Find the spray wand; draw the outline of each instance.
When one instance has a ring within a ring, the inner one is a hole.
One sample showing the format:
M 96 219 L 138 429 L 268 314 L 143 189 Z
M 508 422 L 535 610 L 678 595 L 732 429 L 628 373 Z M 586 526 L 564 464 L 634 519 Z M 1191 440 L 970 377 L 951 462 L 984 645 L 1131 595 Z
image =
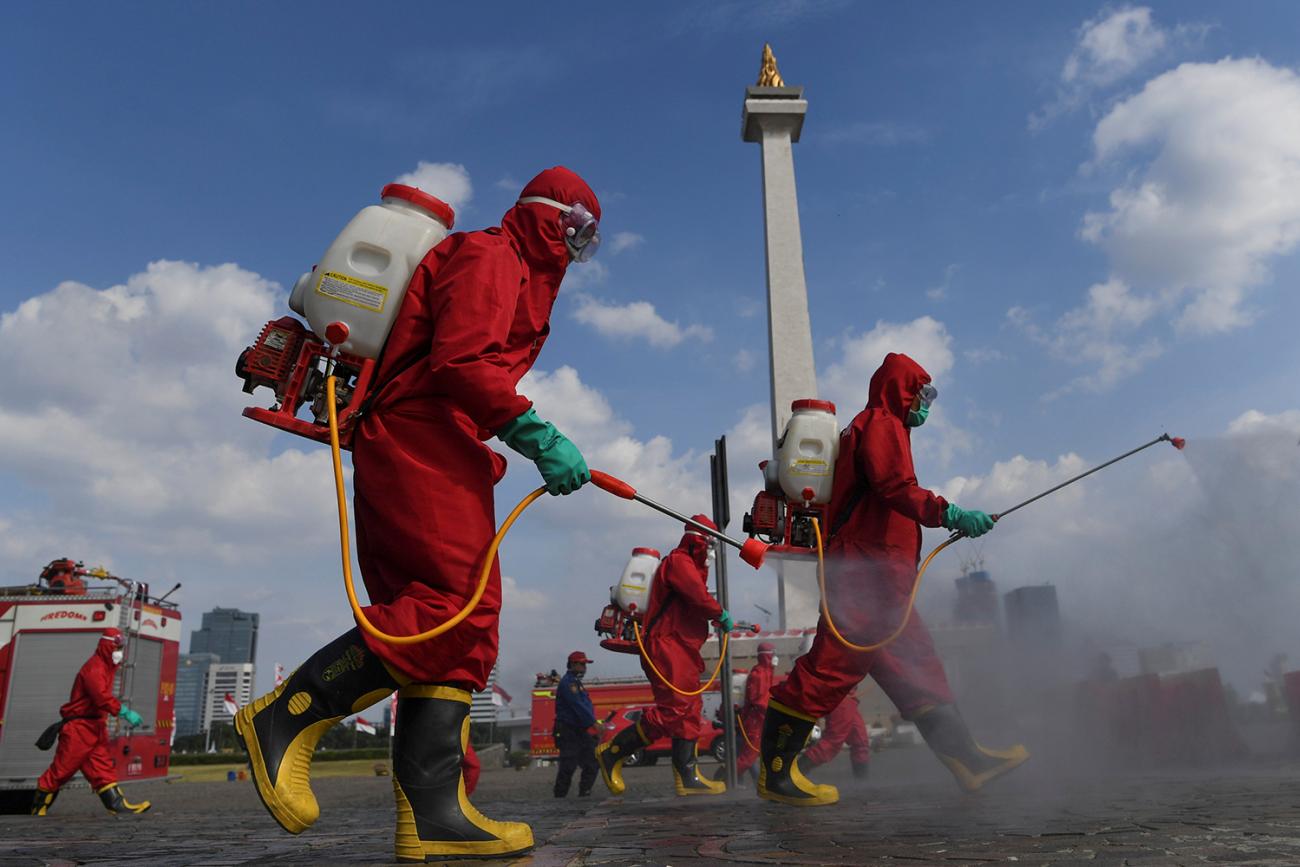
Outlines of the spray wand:
M 828 608 L 824 564 L 823 540 L 818 522 L 814 517 L 813 523 L 817 544 L 819 586 L 821 595 L 821 611 L 832 634 L 842 646 L 857 652 L 870 652 L 887 646 L 899 637 L 909 622 L 922 578 L 932 560 L 943 550 L 966 536 L 964 532 L 954 531 L 950 537 L 930 552 L 920 566 L 910 594 L 904 616 L 896 629 L 881 641 L 868 645 L 858 645 L 851 642 L 842 635 L 834 623 Z M 1165 433 L 1153 440 L 1090 469 L 999 513 L 989 515 L 994 522 L 1030 504 L 1079 481 L 1088 476 L 1161 442 L 1167 442 L 1180 451 L 1185 447 L 1185 439 Z

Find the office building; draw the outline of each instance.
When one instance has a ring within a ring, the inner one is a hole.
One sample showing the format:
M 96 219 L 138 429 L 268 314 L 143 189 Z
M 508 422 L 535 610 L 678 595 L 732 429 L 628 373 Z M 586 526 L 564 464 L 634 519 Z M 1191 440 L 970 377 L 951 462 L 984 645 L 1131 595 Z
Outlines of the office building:
M 211 665 L 221 662 L 216 654 L 200 653 L 196 654 L 182 654 L 178 660 L 175 696 L 174 716 L 176 736 L 189 736 L 203 731 L 203 712 L 208 692 L 208 680 Z
M 237 609 L 218 607 L 202 615 L 202 627 L 191 633 L 190 654 L 209 653 L 218 655 L 223 663 L 256 663 L 256 656 L 259 615 Z

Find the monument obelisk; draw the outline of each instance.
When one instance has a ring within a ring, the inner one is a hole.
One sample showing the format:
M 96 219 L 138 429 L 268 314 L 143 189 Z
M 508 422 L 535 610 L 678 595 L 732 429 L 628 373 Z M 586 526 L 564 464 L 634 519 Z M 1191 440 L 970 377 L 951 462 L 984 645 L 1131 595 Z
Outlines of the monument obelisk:
M 761 146 L 767 284 L 772 443 L 775 460 L 776 444 L 789 419 L 791 403 L 797 399 L 816 398 L 817 390 L 793 160 L 793 143 L 799 141 L 807 106 L 802 87 L 785 86 L 769 43 L 764 46 L 758 84 L 746 88 L 741 139 Z M 818 600 L 814 565 L 800 560 L 776 560 L 781 630 L 816 625 Z

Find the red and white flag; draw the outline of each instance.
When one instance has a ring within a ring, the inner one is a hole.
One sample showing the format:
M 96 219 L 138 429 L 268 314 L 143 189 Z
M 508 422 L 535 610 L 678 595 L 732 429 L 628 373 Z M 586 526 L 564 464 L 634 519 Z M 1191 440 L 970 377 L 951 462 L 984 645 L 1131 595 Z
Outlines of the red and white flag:
M 491 700 L 493 705 L 499 707 L 503 707 L 510 703 L 512 699 L 510 695 L 501 687 L 494 682 L 491 687 Z
M 284 666 L 278 662 L 274 664 L 274 686 L 278 687 L 284 682 Z
M 239 706 L 231 693 L 228 692 L 224 694 L 223 705 L 225 712 L 232 717 L 238 713 Z
M 376 727 L 363 718 L 359 716 L 355 718 L 354 725 L 356 730 L 371 735 L 376 735 Z
M 395 725 L 397 713 L 398 701 L 398 692 L 394 691 L 391 696 L 390 701 L 390 721 L 389 734 L 391 738 L 395 735 Z

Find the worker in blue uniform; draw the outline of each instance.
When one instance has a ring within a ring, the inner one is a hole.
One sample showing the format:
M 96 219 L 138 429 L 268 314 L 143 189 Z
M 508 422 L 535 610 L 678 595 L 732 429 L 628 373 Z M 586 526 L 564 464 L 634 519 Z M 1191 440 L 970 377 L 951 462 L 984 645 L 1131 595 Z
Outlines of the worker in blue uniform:
M 588 797 L 598 774 L 595 752 L 597 740 L 594 730 L 596 719 L 592 702 L 582 682 L 588 665 L 593 661 L 580 651 L 574 651 L 568 658 L 566 673 L 561 680 L 556 692 L 555 738 L 559 751 L 559 764 L 554 787 L 555 798 L 567 797 L 575 770 L 581 766 L 578 795 Z

